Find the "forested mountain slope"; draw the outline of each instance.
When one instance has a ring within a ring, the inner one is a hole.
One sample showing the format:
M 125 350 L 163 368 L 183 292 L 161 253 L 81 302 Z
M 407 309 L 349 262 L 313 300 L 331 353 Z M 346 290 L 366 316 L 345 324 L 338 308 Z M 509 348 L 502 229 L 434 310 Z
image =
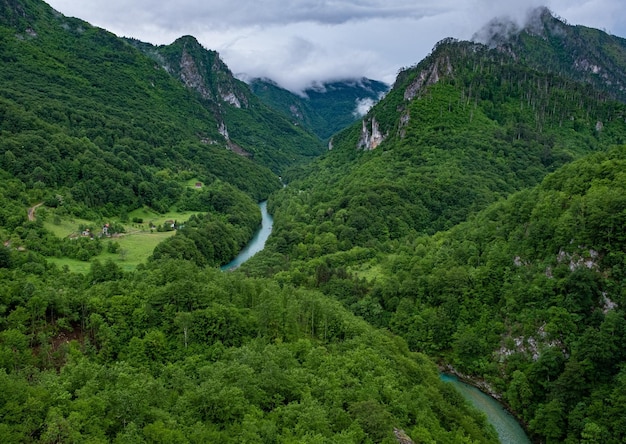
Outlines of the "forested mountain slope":
M 462 372 L 488 379 L 511 407 L 529 424 L 531 431 L 549 442 L 578 442 L 582 437 L 608 443 L 622 442 L 626 437 L 623 419 L 626 357 L 622 345 L 626 339 L 625 295 L 626 281 L 626 146 L 603 153 L 597 153 L 563 167 L 546 178 L 538 187 L 515 194 L 449 231 L 398 246 L 381 262 L 381 276 L 362 301 L 347 301 L 372 322 L 379 322 L 407 339 L 411 348 L 439 356 Z M 361 310 L 365 307 L 378 307 L 379 313 Z
M 583 26 L 570 26 L 562 19 L 554 16 L 548 8 L 542 7 L 534 10 L 530 13 L 523 28 L 505 19 L 495 19 L 474 35 L 473 40 L 484 43 L 525 63 L 538 69 L 551 72 L 593 85 L 597 89 L 606 93 L 622 101 L 626 101 L 626 39 L 608 34 L 604 31 Z
M 467 42 L 444 41 L 421 63 L 400 73 L 393 89 L 358 123 L 334 137 L 334 149 L 317 162 L 286 176 L 287 180 L 299 178 L 273 200 L 276 235 L 271 243 L 277 251 L 289 256 L 290 260 L 307 260 L 320 254 L 351 249 L 356 246 L 375 246 L 388 241 L 449 228 L 466 219 L 468 215 L 513 192 L 537 184 L 547 173 L 576 158 L 626 140 L 626 107 L 591 88 L 568 79 L 535 70 L 483 45 Z
M 392 443 L 407 435 L 415 442 L 497 442 L 493 429 L 438 377 L 434 362 L 487 384 L 522 418 L 536 440 L 548 442 L 622 442 L 626 437 L 624 387 L 626 200 L 626 104 L 613 100 L 618 94 L 579 82 L 565 70 L 545 69 L 499 46 L 444 40 L 423 62 L 401 71 L 392 90 L 361 121 L 332 137 L 331 150 L 313 162 L 285 171 L 288 165 L 316 154 L 316 138 L 261 104 L 218 58 L 188 36 L 162 48 L 118 37 L 79 20 L 67 18 L 36 0 L 0 0 L 0 391 L 0 434 L 5 442 L 241 442 Z M 144 204 L 160 212 L 170 209 L 198 212 L 183 223 L 164 224 L 179 231 L 155 248 L 149 260 L 128 273 L 115 261 L 92 260 L 84 274 L 53 264 L 51 257 L 91 259 L 103 243 L 88 236 L 61 239 L 45 228 L 45 217 L 119 217 Z M 222 273 L 215 266 L 231 258 L 259 224 L 255 201 L 273 192 L 269 203 L 276 224 L 266 250 L 234 273 Z M 46 210 L 29 219 L 26 209 L 42 202 Z M 276 173 L 283 172 L 288 185 L 283 189 Z
M 144 203 L 160 210 L 171 206 L 181 194 L 180 182 L 195 176 L 207 184 L 218 178 L 231 183 L 259 200 L 280 185 L 268 167 L 278 172 L 292 161 L 313 155 L 323 147 L 315 139 L 260 103 L 241 82 L 236 81 L 214 53 L 214 63 L 218 65 L 215 83 L 224 88 L 219 96 L 204 96 L 195 89 L 186 86 L 176 77 L 124 40 L 80 20 L 62 16 L 44 3 L 33 0 L 6 0 L 2 5 L 0 24 L 2 63 L 0 70 L 1 83 L 2 167 L 31 188 L 57 189 L 66 201 L 93 208 L 111 204 L 117 208 L 134 208 Z M 242 96 L 247 93 L 253 103 L 247 110 L 230 111 L 234 106 L 228 100 L 233 91 Z M 199 58 L 207 53 L 194 41 L 182 39 L 169 49 L 175 52 L 181 45 L 189 43 L 187 52 Z M 211 77 L 204 71 L 203 80 Z
M 313 87 L 309 87 L 303 91 L 301 96 L 284 89 L 268 79 L 257 79 L 250 81 L 250 86 L 253 92 L 269 106 L 289 116 L 291 120 L 310 129 L 322 140 L 326 140 L 358 119 L 388 91 L 389 87 L 385 83 L 365 78 L 321 83 Z
M 250 89 L 245 83 L 235 78 L 216 52 L 203 48 L 196 39 L 190 36 L 184 36 L 167 46 L 154 46 L 134 40 L 129 41 L 158 63 L 163 69 L 179 80 L 187 87 L 197 92 L 201 97 L 204 105 L 208 107 L 218 122 L 219 131 L 230 149 L 272 169 L 275 173 L 280 174 L 286 166 L 315 157 L 322 152 L 322 145 L 311 130 L 305 130 L 280 113 L 263 103 Z
M 334 149 L 315 163 L 286 175 L 290 185 L 270 198 L 270 208 L 274 210 L 275 233 L 265 251 L 242 268 L 249 274 L 271 275 L 280 282 L 319 288 L 377 327 L 387 328 L 407 339 L 411 348 L 439 358 L 441 363 L 478 380 L 486 380 L 523 420 L 536 438 L 548 442 L 577 442 L 584 439 L 618 443 L 626 437 L 621 418 L 624 356 L 618 345 L 625 340 L 623 250 L 626 203 L 624 190 L 626 107 L 608 94 L 566 76 L 539 70 L 504 52 L 478 43 L 444 40 L 423 62 L 400 73 L 392 90 L 360 122 L 334 137 Z

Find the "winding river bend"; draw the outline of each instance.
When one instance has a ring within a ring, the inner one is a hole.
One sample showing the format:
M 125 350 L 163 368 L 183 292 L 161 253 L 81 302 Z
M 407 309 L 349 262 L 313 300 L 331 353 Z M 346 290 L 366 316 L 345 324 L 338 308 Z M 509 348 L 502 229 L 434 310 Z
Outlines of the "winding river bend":
M 459 393 L 476 408 L 485 414 L 489 422 L 493 425 L 497 432 L 499 439 L 502 444 L 531 444 L 530 440 L 516 419 L 493 398 L 474 387 L 461 381 L 455 376 L 442 373 L 440 378 L 445 382 L 453 384 Z
M 262 216 L 262 222 L 261 227 L 255 234 L 251 240 L 245 248 L 241 250 L 239 254 L 229 263 L 220 267 L 222 271 L 227 271 L 234 270 L 257 253 L 263 249 L 268 238 L 271 233 L 273 225 L 273 219 L 267 211 L 267 201 L 259 202 L 259 206 Z
M 441 378 L 448 383 L 452 383 L 459 392 L 478 409 L 486 415 L 488 420 L 495 428 L 502 444 L 530 444 L 531 442 L 515 418 L 494 399 L 474 387 L 464 383 L 454 376 L 442 373 Z M 261 228 L 257 231 L 248 245 L 229 263 L 221 267 L 221 270 L 226 271 L 234 270 L 258 252 L 263 249 L 273 227 L 273 219 L 267 211 L 267 200 L 259 204 L 262 216 Z

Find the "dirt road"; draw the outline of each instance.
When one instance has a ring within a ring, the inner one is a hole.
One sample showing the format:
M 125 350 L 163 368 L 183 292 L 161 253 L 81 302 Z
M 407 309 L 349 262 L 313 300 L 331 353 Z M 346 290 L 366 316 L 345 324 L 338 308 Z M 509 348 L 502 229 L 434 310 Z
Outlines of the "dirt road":
M 28 217 L 29 221 L 34 221 L 35 219 L 35 213 L 36 209 L 42 205 L 43 205 L 43 202 L 41 202 L 29 208 L 28 209 Z

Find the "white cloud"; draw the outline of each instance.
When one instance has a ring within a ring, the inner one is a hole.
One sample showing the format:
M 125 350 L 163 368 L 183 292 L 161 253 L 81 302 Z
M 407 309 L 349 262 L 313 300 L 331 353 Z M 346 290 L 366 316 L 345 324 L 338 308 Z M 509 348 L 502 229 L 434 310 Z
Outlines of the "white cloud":
M 357 99 L 355 109 L 353 113 L 356 117 L 360 117 L 365 116 L 370 109 L 374 106 L 375 102 L 372 98 L 363 98 L 361 99 Z
M 622 35 L 626 34 L 626 3 L 621 0 L 518 0 L 514 2 L 495 0 L 251 0 L 180 0 L 176 2 L 155 0 L 106 0 L 47 0 L 53 7 L 66 15 L 75 16 L 123 36 L 133 37 L 155 44 L 167 44 L 186 34 L 195 36 L 206 48 L 217 50 L 233 72 L 244 75 L 269 77 L 285 87 L 295 91 L 303 89 L 312 82 L 364 76 L 392 83 L 399 69 L 417 63 L 430 52 L 436 42 L 446 37 L 468 39 L 494 16 L 507 16 L 519 23 L 523 21 L 529 8 L 545 5 L 573 24 L 584 24 Z

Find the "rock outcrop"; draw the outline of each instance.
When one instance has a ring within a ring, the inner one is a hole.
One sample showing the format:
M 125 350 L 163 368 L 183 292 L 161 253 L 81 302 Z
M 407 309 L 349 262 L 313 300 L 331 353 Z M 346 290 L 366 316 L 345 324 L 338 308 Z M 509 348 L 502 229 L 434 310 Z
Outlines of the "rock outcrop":
M 404 95 L 404 99 L 409 101 L 415 98 L 425 88 L 438 82 L 443 75 L 449 75 L 454 71 L 448 55 L 435 60 L 433 64 L 422 70 L 412 83 L 406 88 Z
M 372 150 L 377 148 L 381 144 L 385 137 L 381 132 L 377 121 L 374 116 L 370 119 L 364 119 L 362 122 L 362 127 L 361 136 L 357 145 L 357 148 L 365 150 Z

